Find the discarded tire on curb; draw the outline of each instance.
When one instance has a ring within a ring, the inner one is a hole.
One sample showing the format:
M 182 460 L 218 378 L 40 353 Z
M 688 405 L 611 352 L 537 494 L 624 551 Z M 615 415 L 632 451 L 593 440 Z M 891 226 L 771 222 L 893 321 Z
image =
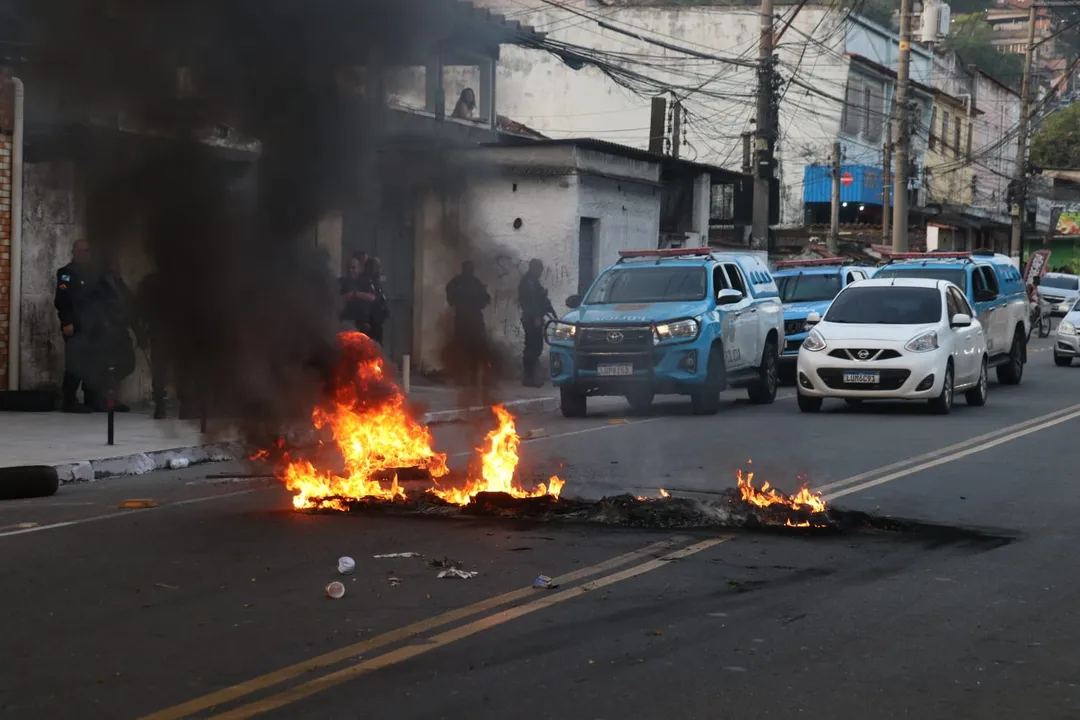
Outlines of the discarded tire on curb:
M 0 500 L 7 500 L 46 497 L 53 495 L 57 492 L 59 485 L 58 473 L 54 467 L 46 466 L 16 466 L 18 467 L 0 468 Z

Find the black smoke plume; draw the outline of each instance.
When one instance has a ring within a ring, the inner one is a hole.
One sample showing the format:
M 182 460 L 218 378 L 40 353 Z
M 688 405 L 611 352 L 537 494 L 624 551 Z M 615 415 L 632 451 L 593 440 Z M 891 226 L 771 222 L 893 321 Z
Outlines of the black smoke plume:
M 115 256 L 144 251 L 158 272 L 149 312 L 171 339 L 173 360 L 188 377 L 211 414 L 240 420 L 274 433 L 283 420 L 300 418 L 316 403 L 326 369 L 335 363 L 336 289 L 311 235 L 324 209 L 379 203 L 375 160 L 384 138 L 383 112 L 339 90 L 340 69 L 361 66 L 391 50 L 405 52 L 430 39 L 424 0 L 23 0 L 16 5 L 28 46 L 26 76 L 59 100 L 58 112 L 67 118 L 122 117 L 125 124 L 154 130 L 140 141 L 113 133 L 83 144 L 82 158 L 87 174 L 87 234 L 93 246 Z M 226 158 L 201 142 L 208 128 L 228 126 L 262 143 L 260 159 Z

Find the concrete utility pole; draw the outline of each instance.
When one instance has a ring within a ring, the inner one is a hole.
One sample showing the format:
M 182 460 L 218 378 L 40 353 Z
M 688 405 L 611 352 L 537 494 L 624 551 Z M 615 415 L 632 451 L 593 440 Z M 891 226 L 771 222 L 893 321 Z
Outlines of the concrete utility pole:
M 773 157 L 774 129 L 772 125 L 773 95 L 772 68 L 774 17 L 774 0 L 761 0 L 760 13 L 761 28 L 760 32 L 756 124 L 755 168 L 752 224 L 751 249 L 768 251 L 769 245 L 770 194 L 773 171 Z
M 892 248 L 894 252 L 906 252 L 908 248 L 908 170 L 910 159 L 910 145 L 911 141 L 909 103 L 909 84 L 912 0 L 902 0 L 900 12 L 900 37 L 897 70 L 897 85 L 894 106 L 894 119 L 898 132 L 895 148 L 896 173 L 894 182 L 893 207 Z
M 841 145 L 838 139 L 833 145 L 832 158 L 832 183 L 830 229 L 827 244 L 827 248 L 830 253 L 835 255 L 838 251 L 839 231 L 840 197 L 841 185 L 840 181 L 841 167 Z
M 1011 210 L 1012 218 L 1010 254 L 1018 264 L 1021 255 L 1023 230 L 1026 214 L 1026 203 L 1027 185 L 1026 174 L 1031 87 L 1030 80 L 1034 50 L 1034 44 L 1036 17 L 1036 5 L 1033 0 L 1029 10 L 1027 39 L 1022 80 L 1020 114 L 1018 125 L 1017 154 L 1014 175 L 1014 197 Z
M 886 123 L 883 145 L 882 190 L 882 244 L 887 245 L 891 244 L 891 233 L 890 229 L 891 211 L 890 203 L 891 189 L 892 135 L 893 124 L 891 120 Z

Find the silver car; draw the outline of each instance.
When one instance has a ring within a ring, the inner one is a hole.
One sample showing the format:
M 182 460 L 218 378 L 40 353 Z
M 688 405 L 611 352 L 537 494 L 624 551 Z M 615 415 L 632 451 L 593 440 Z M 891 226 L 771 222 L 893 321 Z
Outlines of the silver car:
M 1080 276 L 1061 273 L 1047 273 L 1041 277 L 1038 289 L 1041 300 L 1049 306 L 1051 315 L 1060 317 L 1068 313 L 1080 295 Z
M 1074 358 L 1080 357 L 1080 317 L 1080 301 L 1074 301 L 1059 325 L 1055 336 L 1054 355 L 1055 363 L 1059 366 L 1069 366 Z

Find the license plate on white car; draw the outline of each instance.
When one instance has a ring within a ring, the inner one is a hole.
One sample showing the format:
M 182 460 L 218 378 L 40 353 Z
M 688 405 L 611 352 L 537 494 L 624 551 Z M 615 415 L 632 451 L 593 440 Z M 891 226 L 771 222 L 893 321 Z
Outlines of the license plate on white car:
M 876 372 L 843 372 L 843 381 L 845 384 L 866 385 L 875 385 L 880 383 L 880 373 Z
M 633 364 L 597 364 L 597 374 L 601 376 L 629 376 L 633 374 Z

